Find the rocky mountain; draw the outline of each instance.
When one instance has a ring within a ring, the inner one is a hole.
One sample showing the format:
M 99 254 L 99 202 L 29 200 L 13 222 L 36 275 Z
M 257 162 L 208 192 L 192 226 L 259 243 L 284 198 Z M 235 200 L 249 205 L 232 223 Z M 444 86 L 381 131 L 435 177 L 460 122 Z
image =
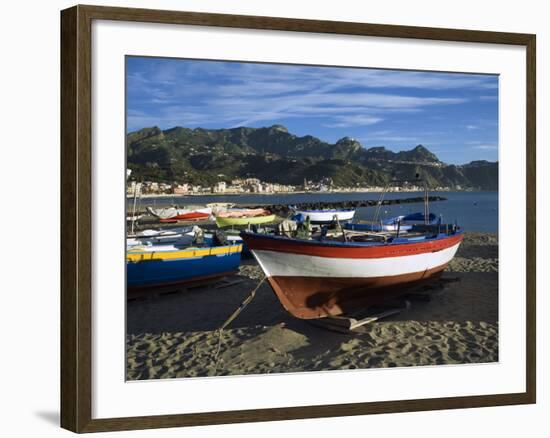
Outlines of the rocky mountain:
M 258 128 L 243 127 L 213 130 L 198 128 L 194 129 L 176 127 L 162 131 L 159 127 L 146 128 L 127 134 L 127 161 L 134 177 L 145 180 L 189 182 L 195 184 L 209 185 L 219 180 L 230 180 L 237 177 L 256 177 L 265 181 L 297 185 L 301 184 L 305 178 L 309 180 L 332 178 L 334 186 L 344 187 L 374 185 L 382 185 L 393 179 L 413 179 L 417 173 L 427 180 L 431 188 L 440 186 L 492 190 L 498 189 L 498 163 L 476 161 L 462 166 L 448 165 L 440 161 L 437 156 L 421 145 L 407 151 L 394 152 L 382 146 L 366 149 L 356 140 L 345 136 L 332 145 L 310 135 L 300 137 L 292 134 L 283 125 L 274 125 L 270 127 Z

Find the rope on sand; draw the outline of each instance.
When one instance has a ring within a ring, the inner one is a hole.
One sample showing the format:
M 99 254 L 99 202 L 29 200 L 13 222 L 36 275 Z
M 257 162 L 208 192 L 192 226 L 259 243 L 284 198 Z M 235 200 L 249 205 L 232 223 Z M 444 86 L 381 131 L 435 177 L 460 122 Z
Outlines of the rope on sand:
M 216 375 L 219 361 L 219 355 L 221 347 L 223 330 L 240 314 L 253 299 L 257 291 L 266 279 L 266 276 L 264 276 L 249 295 L 240 305 L 229 317 L 222 325 L 217 331 L 218 335 L 218 342 L 216 352 L 214 356 L 214 375 Z

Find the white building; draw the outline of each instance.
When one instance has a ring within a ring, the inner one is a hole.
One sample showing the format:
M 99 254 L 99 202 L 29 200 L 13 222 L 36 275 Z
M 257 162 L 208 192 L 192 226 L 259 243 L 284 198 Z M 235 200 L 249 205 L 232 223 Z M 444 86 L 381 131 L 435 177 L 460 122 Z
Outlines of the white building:
M 214 185 L 213 190 L 213 192 L 216 193 L 224 193 L 226 190 L 226 182 L 224 181 L 219 181 Z

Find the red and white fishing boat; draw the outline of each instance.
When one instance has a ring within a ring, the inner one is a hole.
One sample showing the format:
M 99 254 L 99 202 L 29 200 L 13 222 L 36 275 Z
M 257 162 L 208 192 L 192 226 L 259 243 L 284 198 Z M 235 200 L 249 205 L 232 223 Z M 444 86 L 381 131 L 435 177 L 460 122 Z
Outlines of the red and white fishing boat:
M 285 309 L 298 318 L 310 319 L 345 314 L 355 309 L 378 303 L 389 297 L 400 295 L 439 276 L 454 256 L 463 238 L 463 231 L 454 225 L 423 225 L 406 233 L 406 237 L 388 233 L 372 233 L 345 231 L 338 237 L 325 235 L 308 239 L 255 233 L 246 231 L 241 233 L 242 238 L 260 265 L 278 298 Z

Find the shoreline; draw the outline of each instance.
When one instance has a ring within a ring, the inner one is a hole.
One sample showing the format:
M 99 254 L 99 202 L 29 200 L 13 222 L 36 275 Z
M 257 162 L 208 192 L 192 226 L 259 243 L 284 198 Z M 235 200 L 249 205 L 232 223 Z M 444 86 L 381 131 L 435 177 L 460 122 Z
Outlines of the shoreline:
M 215 193 L 210 192 L 181 194 L 142 194 L 138 196 L 142 198 L 189 198 L 206 196 L 218 197 L 229 196 L 227 197 L 248 196 L 280 196 L 303 195 L 320 195 L 343 194 L 378 194 L 382 193 L 381 191 L 371 190 L 334 190 L 330 191 L 304 191 L 282 192 L 253 192 L 237 193 L 233 192 Z M 431 190 L 430 193 L 498 193 L 498 190 Z M 416 193 L 421 192 L 418 190 L 401 190 L 397 191 L 389 191 L 386 193 Z M 126 194 L 126 200 L 133 200 L 134 196 L 133 194 Z
M 424 198 L 418 196 L 414 197 L 391 199 L 384 199 L 381 201 L 373 199 L 355 200 L 346 200 L 299 202 L 294 201 L 292 205 L 304 210 L 319 209 L 355 209 L 367 207 L 373 207 L 378 205 L 387 206 L 391 206 L 405 204 L 415 204 L 424 202 Z M 287 203 L 270 204 L 269 202 L 261 201 L 256 202 L 248 201 L 234 204 L 235 206 L 247 208 L 264 208 L 281 217 L 287 217 L 292 211 L 292 207 Z M 447 201 L 447 198 L 440 196 L 430 196 L 429 199 L 430 204 L 436 202 Z M 136 210 L 136 214 L 148 214 L 147 210 Z

